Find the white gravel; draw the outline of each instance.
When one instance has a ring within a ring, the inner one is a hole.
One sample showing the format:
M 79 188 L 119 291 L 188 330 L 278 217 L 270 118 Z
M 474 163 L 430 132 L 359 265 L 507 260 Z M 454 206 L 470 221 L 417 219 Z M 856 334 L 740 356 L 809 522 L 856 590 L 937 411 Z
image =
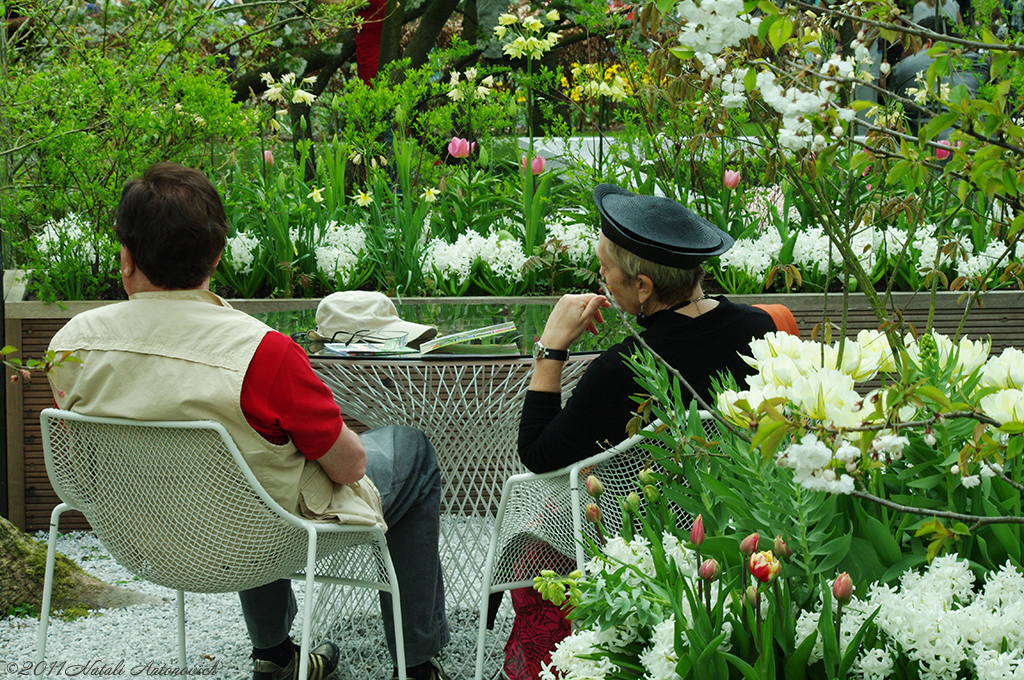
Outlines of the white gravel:
M 35 665 L 39 619 L 7 617 L 0 620 L 0 677 L 60 677 L 93 676 L 132 677 L 173 676 L 177 674 L 177 621 L 174 591 L 136 578 L 112 559 L 96 537 L 86 531 L 60 535 L 56 549 L 79 564 L 85 571 L 105 582 L 163 598 L 163 605 L 141 605 L 103 610 L 69 623 L 51 616 L 47 638 L 46 661 L 41 665 Z M 236 593 L 209 594 L 185 593 L 186 659 L 190 674 L 233 680 L 246 680 L 252 677 L 251 649 Z M 453 679 L 471 678 L 475 655 L 477 616 L 476 611 L 448 611 L 452 640 L 439 657 Z M 362 668 L 339 668 L 337 680 L 371 680 L 390 677 L 390 664 L 381 634 L 356 635 L 357 639 L 335 640 L 338 644 L 359 646 L 369 657 Z M 510 622 L 509 598 L 505 598 L 500 617 L 503 630 L 491 635 L 493 648 L 488 665 L 489 677 L 499 673 L 501 650 Z M 291 636 L 298 641 L 301 620 L 297 620 Z M 294 589 L 301 609 L 303 592 L 298 588 Z M 47 536 L 41 531 L 35 538 L 45 542 Z

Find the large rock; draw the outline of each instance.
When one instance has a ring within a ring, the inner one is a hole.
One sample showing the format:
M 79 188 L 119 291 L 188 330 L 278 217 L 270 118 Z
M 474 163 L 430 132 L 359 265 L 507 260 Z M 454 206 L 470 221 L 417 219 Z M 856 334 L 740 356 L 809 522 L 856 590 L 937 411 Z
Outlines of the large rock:
M 46 559 L 46 545 L 35 540 L 20 531 L 4 518 L 0 516 L 0 572 L 5 576 L 0 581 L 0 616 L 4 616 L 13 607 L 28 605 L 39 612 L 41 605 Z M 103 609 L 139 604 L 163 604 L 163 599 L 107 584 L 89 575 L 68 558 L 58 553 L 56 557 L 54 572 L 54 586 L 51 607 L 51 612 L 72 608 Z

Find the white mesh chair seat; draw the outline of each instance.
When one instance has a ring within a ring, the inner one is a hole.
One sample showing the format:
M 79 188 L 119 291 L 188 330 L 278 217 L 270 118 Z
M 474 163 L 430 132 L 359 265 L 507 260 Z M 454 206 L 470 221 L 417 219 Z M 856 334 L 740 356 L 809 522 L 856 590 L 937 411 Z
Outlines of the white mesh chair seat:
M 186 667 L 184 636 L 184 592 L 216 593 L 251 589 L 285 577 L 306 582 L 306 594 L 302 616 L 301 677 L 305 677 L 308 651 L 314 640 L 323 640 L 337 613 L 336 585 L 347 585 L 392 593 L 398 654 L 404 657 L 397 583 L 383 531 L 377 526 L 346 526 L 329 522 L 310 522 L 286 512 L 261 488 L 224 426 L 214 422 L 146 422 L 86 416 L 50 408 L 40 414 L 45 461 L 51 484 L 63 502 L 52 511 L 37 658 L 44 660 L 59 516 L 68 509 L 80 510 L 113 559 L 140 578 L 178 591 L 179 665 Z M 313 582 L 324 584 L 314 591 Z
M 491 595 L 515 588 L 530 587 L 541 569 L 559 568 L 555 565 L 572 565 L 581 570 L 587 562 L 584 535 L 597 542 L 596 528 L 585 520 L 585 506 L 593 500 L 585 492 L 585 480 L 592 474 L 599 478 L 605 490 L 600 503 L 604 525 L 617 536 L 622 520 L 618 499 L 640 490 L 637 481 L 639 473 L 647 467 L 659 471 L 658 458 L 670 454 L 662 441 L 646 435 L 661 424 L 656 421 L 636 435 L 607 450 L 561 469 L 539 474 L 526 472 L 508 478 L 504 486 L 488 549 L 481 590 L 477 653 L 476 679 L 482 678 L 486 656 L 487 618 Z M 688 529 L 692 524 L 692 518 L 670 501 L 669 508 L 675 512 L 678 525 Z M 708 413 L 700 413 L 707 438 L 713 438 L 717 431 L 716 423 Z
M 425 431 L 437 451 L 442 480 L 440 553 L 445 580 L 446 604 L 453 635 L 463 632 L 473 638 L 486 550 L 505 478 L 524 471 L 517 452 L 518 425 L 534 362 L 531 357 L 477 358 L 455 357 L 420 359 L 356 359 L 311 357 L 311 365 L 333 394 L 343 413 L 373 428 L 399 423 Z M 577 354 L 570 357 L 563 370 L 563 398 L 568 395 L 596 354 Z M 445 657 L 445 667 L 452 677 L 468 677 L 474 668 L 472 657 L 456 659 Z

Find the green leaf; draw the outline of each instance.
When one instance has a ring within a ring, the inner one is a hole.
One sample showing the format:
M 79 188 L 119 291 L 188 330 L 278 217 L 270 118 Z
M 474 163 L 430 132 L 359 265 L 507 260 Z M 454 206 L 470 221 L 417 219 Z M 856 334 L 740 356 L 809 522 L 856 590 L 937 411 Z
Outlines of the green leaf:
M 877 518 L 867 515 L 863 520 L 863 526 L 866 536 L 873 546 L 877 555 L 885 567 L 890 567 L 902 558 L 902 552 L 892 532 Z
M 745 680 L 762 680 L 761 674 L 746 662 L 731 653 L 723 653 L 723 655 L 730 664 L 741 672 Z
M 785 677 L 789 680 L 804 680 L 808 665 L 807 661 L 815 645 L 818 635 L 818 630 L 813 630 L 809 636 L 803 641 L 786 663 L 785 670 Z
M 768 40 L 777 54 L 792 35 L 794 29 L 792 21 L 787 17 L 780 17 L 773 23 L 768 32 Z
M 959 114 L 948 112 L 936 116 L 929 121 L 920 132 L 920 139 L 922 143 L 932 139 L 941 131 L 952 126 L 959 118 Z

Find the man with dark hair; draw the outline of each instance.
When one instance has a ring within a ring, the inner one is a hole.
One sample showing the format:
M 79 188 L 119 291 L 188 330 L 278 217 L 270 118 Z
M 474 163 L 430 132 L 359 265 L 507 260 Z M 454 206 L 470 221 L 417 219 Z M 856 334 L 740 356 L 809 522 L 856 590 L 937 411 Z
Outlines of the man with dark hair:
M 408 427 L 387 427 L 357 436 L 344 422 L 328 388 L 316 377 L 303 350 L 288 338 L 231 306 L 208 290 L 229 230 L 219 194 L 202 172 L 169 163 L 157 163 L 123 188 L 115 230 L 121 245 L 121 276 L 130 300 L 77 315 L 52 339 L 50 350 L 74 352 L 83 363 L 64 364 L 48 374 L 58 407 L 89 415 L 151 420 L 217 420 L 228 429 L 257 479 L 284 509 L 306 518 L 385 527 L 400 587 L 408 676 L 416 680 L 445 680 L 434 656 L 449 640 L 438 551 L 440 480 L 434 449 L 423 433 Z M 238 594 L 253 647 L 254 680 L 297 680 L 298 649 L 288 636 L 297 608 L 289 579 Z M 339 657 L 338 648 L 328 642 L 310 652 L 309 679 L 322 680 L 334 673 Z M 396 658 L 389 596 L 381 594 L 382 614 L 392 659 Z

